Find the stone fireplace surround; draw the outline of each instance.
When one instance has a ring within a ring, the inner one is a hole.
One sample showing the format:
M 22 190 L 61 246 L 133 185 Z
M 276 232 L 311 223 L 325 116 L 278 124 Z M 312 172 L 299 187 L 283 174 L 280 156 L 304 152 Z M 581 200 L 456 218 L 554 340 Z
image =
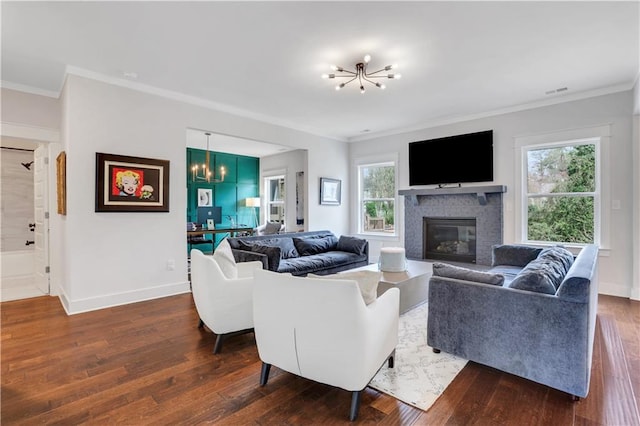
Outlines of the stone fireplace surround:
M 423 222 L 425 217 L 455 218 L 476 218 L 476 264 L 483 265 L 491 265 L 491 247 L 495 244 L 503 244 L 503 195 L 506 191 L 506 186 L 498 185 L 490 186 L 462 187 L 428 189 L 418 189 L 400 190 L 399 195 L 405 196 L 405 215 L 404 246 L 407 258 L 423 260 Z

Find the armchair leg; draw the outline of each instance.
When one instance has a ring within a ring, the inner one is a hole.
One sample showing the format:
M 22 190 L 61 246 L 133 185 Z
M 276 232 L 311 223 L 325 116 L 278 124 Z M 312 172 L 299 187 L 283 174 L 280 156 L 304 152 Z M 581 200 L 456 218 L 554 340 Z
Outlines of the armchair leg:
M 213 353 L 216 354 L 220 353 L 221 349 L 222 349 L 223 341 L 225 337 L 225 335 L 223 334 L 219 334 L 217 337 L 214 347 Z
M 436 348 L 431 349 L 434 351 L 432 352 L 437 354 L 441 352 L 441 350 Z
M 270 372 L 271 364 L 265 363 L 263 361 L 262 365 L 260 379 L 260 386 L 264 386 L 267 384 L 268 378 Z
M 360 402 L 361 391 L 353 391 L 352 394 L 350 411 L 349 418 L 350 421 L 355 421 L 357 418 L 359 410 Z
M 235 336 L 255 331 L 253 330 L 255 329 L 251 328 L 250 329 L 246 329 L 228 333 L 218 334 L 217 337 L 214 347 L 214 351 L 213 352 L 214 354 L 218 354 L 221 350 L 222 349 L 223 341 L 228 337 Z
M 204 327 L 204 323 L 202 319 L 199 319 L 198 328 L 202 328 Z
M 388 368 L 394 368 L 394 362 L 396 349 L 395 351 L 395 348 L 389 357 L 388 360 Z

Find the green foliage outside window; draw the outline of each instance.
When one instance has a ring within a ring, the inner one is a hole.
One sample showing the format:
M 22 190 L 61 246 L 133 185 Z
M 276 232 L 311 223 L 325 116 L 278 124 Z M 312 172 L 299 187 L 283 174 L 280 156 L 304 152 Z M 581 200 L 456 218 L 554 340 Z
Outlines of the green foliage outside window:
M 548 149 L 532 150 L 527 153 L 529 202 L 528 203 L 528 240 L 575 243 L 594 243 L 594 227 L 595 201 L 592 193 L 596 191 L 596 158 L 595 145 L 575 145 Z
M 371 165 L 362 168 L 362 194 L 364 205 L 364 212 L 367 217 L 371 219 L 378 219 L 374 222 L 376 227 L 368 228 L 366 220 L 363 227 L 365 231 L 383 231 L 388 232 L 394 230 L 394 225 L 395 211 L 394 204 L 396 187 L 395 182 L 395 167 L 392 165 Z M 385 219 L 383 222 L 379 220 L 381 218 Z M 379 229 L 381 225 L 384 229 Z

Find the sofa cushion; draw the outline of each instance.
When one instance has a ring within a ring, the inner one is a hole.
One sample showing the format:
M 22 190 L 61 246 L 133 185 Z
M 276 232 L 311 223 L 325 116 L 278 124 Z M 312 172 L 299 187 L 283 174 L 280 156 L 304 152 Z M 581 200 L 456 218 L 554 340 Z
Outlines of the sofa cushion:
M 281 248 L 279 247 L 264 245 L 255 244 L 251 246 L 251 251 L 257 253 L 265 254 L 268 259 L 268 269 L 275 272 L 279 269 L 280 265 L 281 255 Z
M 322 253 L 336 249 L 338 241 L 334 235 L 327 235 L 325 236 L 311 237 L 301 238 L 293 237 L 293 243 L 300 256 L 307 256 Z
M 213 256 L 220 268 L 222 272 L 227 279 L 236 279 L 238 276 L 237 267 L 233 253 L 228 241 L 225 239 L 220 242 L 218 246 L 215 250 Z
M 360 255 L 364 254 L 367 244 L 367 240 L 360 238 L 341 235 L 339 239 L 337 245 L 337 250 L 341 251 L 350 252 Z
M 357 255 L 353 253 L 338 251 L 329 251 L 331 252 L 322 253 L 315 255 L 305 256 L 301 256 L 297 258 L 281 259 L 278 272 L 289 272 L 295 275 L 303 275 L 307 273 L 318 273 L 338 267 L 341 265 L 348 269 L 346 266 L 360 262 L 366 261 L 366 255 Z
M 500 286 L 503 285 L 505 278 L 503 275 L 489 272 L 478 271 L 441 263 L 433 263 L 433 275 L 438 276 L 469 281 Z
M 542 250 L 543 249 L 521 245 L 494 245 L 492 248 L 492 266 L 504 265 L 508 265 L 522 267 L 526 266 L 527 264 L 538 257 Z
M 245 250 L 254 251 L 251 249 L 255 246 L 260 246 L 279 247 L 281 250 L 281 258 L 285 259 L 290 258 L 298 257 L 299 255 L 295 247 L 291 238 L 272 238 L 270 239 L 263 239 L 255 241 L 247 240 L 240 240 L 239 245 L 240 249 Z
M 345 272 L 337 274 L 327 275 L 318 275 L 310 274 L 306 277 L 313 278 L 343 280 L 352 280 L 356 281 L 366 305 L 368 305 L 377 299 L 377 289 L 381 274 L 377 271 L 354 271 L 352 272 Z
M 521 272 L 522 268 L 517 266 L 507 265 L 499 265 L 492 268 L 487 272 L 503 275 L 505 279 L 503 286 L 508 288 L 508 284 L 517 276 L 517 274 Z

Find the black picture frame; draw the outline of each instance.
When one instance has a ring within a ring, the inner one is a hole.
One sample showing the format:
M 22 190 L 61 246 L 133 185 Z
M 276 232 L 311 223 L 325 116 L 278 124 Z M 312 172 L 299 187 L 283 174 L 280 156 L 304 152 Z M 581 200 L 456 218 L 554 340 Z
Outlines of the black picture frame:
M 95 212 L 169 212 L 169 182 L 170 162 L 165 160 L 101 153 L 96 153 Z
M 341 180 L 329 178 L 320 177 L 320 205 L 341 205 Z

